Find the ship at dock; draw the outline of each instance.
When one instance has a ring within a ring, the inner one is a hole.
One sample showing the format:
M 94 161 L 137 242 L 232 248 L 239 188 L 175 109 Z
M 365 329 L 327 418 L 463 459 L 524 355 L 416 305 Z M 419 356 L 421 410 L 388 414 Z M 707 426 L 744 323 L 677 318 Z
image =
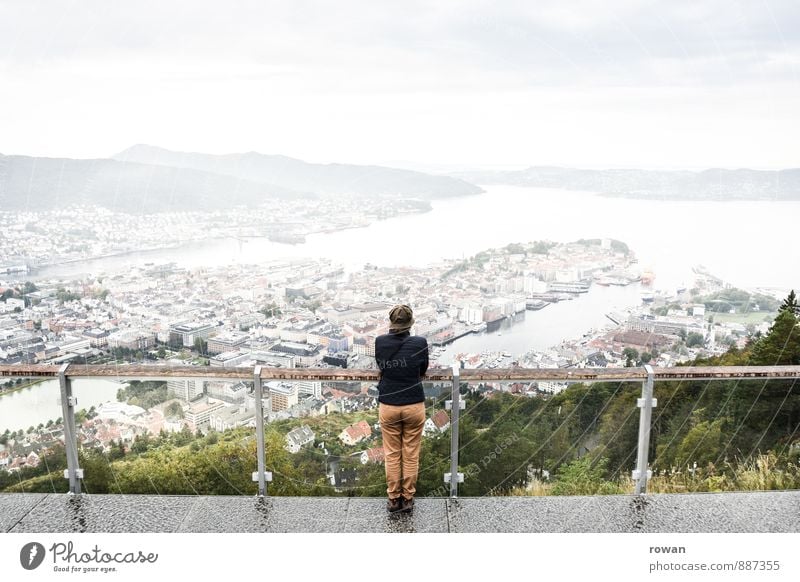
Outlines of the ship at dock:
M 434 346 L 444 346 L 462 337 L 475 332 L 475 328 L 479 326 L 470 326 L 461 324 L 457 324 L 437 333 L 436 333 L 428 338 L 430 344 Z M 485 330 L 486 323 L 483 324 Z
M 555 303 L 564 300 L 568 300 L 572 298 L 572 296 L 566 293 L 532 293 L 528 295 L 527 301 L 539 299 L 548 303 Z
M 576 294 L 587 293 L 590 287 L 591 283 L 590 281 L 582 280 L 583 281 L 565 282 L 550 282 L 548 290 L 551 292 L 556 292 Z

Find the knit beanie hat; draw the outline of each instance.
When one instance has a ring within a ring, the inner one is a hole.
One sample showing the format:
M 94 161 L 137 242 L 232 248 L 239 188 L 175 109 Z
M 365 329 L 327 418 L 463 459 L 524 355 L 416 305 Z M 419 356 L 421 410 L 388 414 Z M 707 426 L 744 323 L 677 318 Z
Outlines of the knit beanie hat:
M 413 313 L 411 307 L 405 303 L 393 306 L 389 313 L 390 324 L 389 329 L 390 331 L 399 332 L 410 329 L 414 322 Z

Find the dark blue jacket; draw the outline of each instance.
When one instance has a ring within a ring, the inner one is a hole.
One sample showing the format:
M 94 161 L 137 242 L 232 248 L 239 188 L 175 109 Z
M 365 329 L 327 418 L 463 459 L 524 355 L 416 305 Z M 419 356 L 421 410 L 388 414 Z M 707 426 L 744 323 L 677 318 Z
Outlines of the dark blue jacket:
M 381 373 L 381 378 L 377 387 L 379 393 L 378 401 L 390 405 L 401 405 L 424 402 L 425 398 L 421 380 L 428 368 L 429 360 L 427 340 L 421 336 L 411 336 L 408 330 L 400 333 L 388 333 L 377 337 L 375 341 L 375 358 Z

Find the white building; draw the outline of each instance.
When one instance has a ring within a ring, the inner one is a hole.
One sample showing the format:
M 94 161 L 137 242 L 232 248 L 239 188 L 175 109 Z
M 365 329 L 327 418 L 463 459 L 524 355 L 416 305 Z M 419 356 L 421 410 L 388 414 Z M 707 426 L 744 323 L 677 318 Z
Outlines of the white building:
M 473 304 L 468 304 L 461 307 L 459 311 L 458 318 L 459 321 L 469 324 L 477 324 L 483 322 L 483 310 L 482 306 Z
M 294 429 L 287 434 L 285 438 L 287 444 L 285 446 L 286 450 L 293 454 L 297 453 L 304 446 L 310 443 L 313 443 L 315 439 L 315 434 L 308 425 L 303 425 Z
M 215 332 L 217 328 L 215 325 L 194 322 L 192 323 L 181 323 L 170 326 L 170 341 L 174 343 L 188 347 L 193 347 L 196 339 L 207 339 L 211 334 Z
M 234 403 L 243 403 L 248 390 L 247 385 L 242 382 L 222 382 L 210 381 L 206 383 L 206 391 L 210 396 Z
M 299 381 L 295 383 L 296 387 L 299 394 L 307 394 L 312 396 L 316 398 L 321 398 L 322 394 L 322 381 Z
M 564 382 L 548 381 L 538 381 L 537 386 L 539 390 L 553 394 L 557 394 L 567 388 L 568 383 Z
M 133 419 L 146 413 L 146 411 L 141 407 L 119 402 L 105 402 L 95 409 L 99 418 L 110 419 L 119 421 Z
M 185 413 L 185 419 L 191 430 L 195 431 L 208 425 L 211 415 L 217 411 L 225 407 L 223 402 L 209 399 L 206 399 L 191 403 Z
M 249 338 L 248 334 L 230 331 L 227 331 L 208 338 L 207 350 L 209 354 L 220 354 L 237 350 L 246 344 Z
M 128 329 L 115 332 L 109 335 L 107 339 L 107 346 L 112 349 L 117 348 L 125 348 L 133 350 L 147 349 L 155 345 L 155 334 L 151 332 L 134 329 Z M 87 345 L 90 339 L 86 339 Z
M 193 379 L 191 380 L 171 380 L 167 381 L 167 387 L 169 395 L 183 400 L 189 402 L 201 394 L 205 393 L 205 381 L 200 379 Z
M 255 414 L 254 410 L 249 410 L 243 406 L 239 407 L 228 407 L 217 410 L 211 413 L 209 417 L 209 427 L 219 432 L 244 426 L 255 426 Z

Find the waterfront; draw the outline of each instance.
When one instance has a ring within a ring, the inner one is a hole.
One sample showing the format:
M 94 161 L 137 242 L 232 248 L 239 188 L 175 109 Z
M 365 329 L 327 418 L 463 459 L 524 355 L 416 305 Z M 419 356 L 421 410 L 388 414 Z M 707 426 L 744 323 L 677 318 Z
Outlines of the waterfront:
M 464 336 L 447 345 L 439 357 L 441 365 L 447 365 L 458 352 L 479 353 L 483 351 L 509 352 L 515 357 L 531 350 L 543 351 L 567 339 L 579 338 L 592 329 L 596 330 L 612 324 L 605 314 L 611 312 L 618 312 L 641 303 L 640 294 L 642 287 L 637 283 L 624 287 L 614 286 L 606 287 L 593 285 L 588 293 L 579 294 L 572 299 L 550 304 L 539 310 L 527 310 L 516 315 L 511 319 L 502 320 L 497 326 L 491 326 L 489 331 Z
M 26 430 L 31 426 L 35 427 L 50 420 L 54 421 L 62 416 L 60 389 L 58 379 L 49 379 L 27 388 L 0 395 L 0 433 L 6 430 Z M 77 410 L 88 409 L 108 401 L 116 401 L 117 391 L 125 385 L 114 381 L 99 379 L 85 379 L 73 381 L 73 392 L 78 400 Z

